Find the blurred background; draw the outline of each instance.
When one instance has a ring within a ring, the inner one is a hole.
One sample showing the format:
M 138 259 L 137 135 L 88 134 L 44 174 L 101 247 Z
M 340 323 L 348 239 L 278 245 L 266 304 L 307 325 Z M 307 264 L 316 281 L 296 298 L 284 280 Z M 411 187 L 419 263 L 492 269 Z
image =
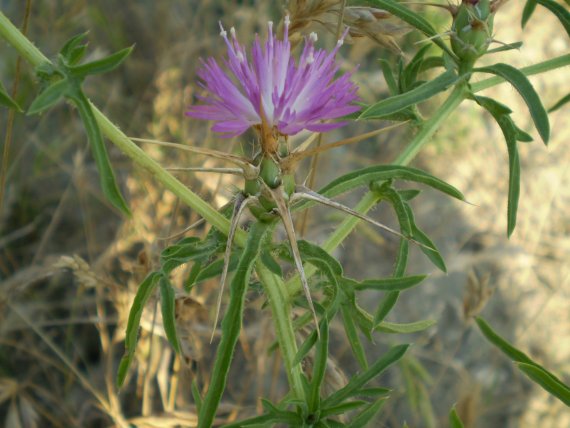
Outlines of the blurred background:
M 0 110 L 0 142 L 6 154 L 6 135 L 11 132 L 0 226 L 0 426 L 13 427 L 195 426 L 196 416 L 190 386 L 194 378 L 200 386 L 207 384 L 217 341 L 208 341 L 219 283 L 209 280 L 185 296 L 180 285 L 187 271 L 176 272 L 178 331 L 185 345 L 182 358 L 176 357 L 164 337 L 155 300 L 150 303 L 143 317 L 136 363 L 121 392 L 114 387 L 117 364 L 122 355 L 126 319 L 136 288 L 145 275 L 157 266 L 159 252 L 175 239 L 167 239 L 199 218 L 109 143 L 108 149 L 118 178 L 134 215 L 125 219 L 104 200 L 83 129 L 73 109 L 64 102 L 40 117 L 9 116 L 7 109 Z M 542 144 L 516 91 L 504 83 L 485 92 L 511 107 L 517 124 L 536 138 L 532 143 L 519 145 L 522 173 L 518 226 L 510 240 L 506 236 L 508 165 L 506 145 L 497 125 L 473 103 L 464 102 L 412 163 L 460 188 L 471 204 L 461 204 L 427 189 L 414 203 L 417 222 L 439 247 L 448 265 L 448 275 L 437 271 L 415 247 L 408 272 L 431 274 L 423 285 L 403 294 L 388 319 L 395 322 L 436 321 L 427 331 L 406 336 L 379 334 L 367 350 L 376 358 L 395 343 L 415 342 L 409 356 L 379 379 L 379 384 L 395 389 L 374 427 L 445 427 L 451 405 L 455 404 L 467 427 L 570 427 L 569 409 L 527 380 L 503 354 L 486 342 L 469 318 L 480 313 L 507 339 L 568 382 L 570 374 L 570 132 L 567 106 L 551 114 L 552 140 L 547 148 Z M 122 67 L 105 77 L 89 77 L 85 92 L 127 135 L 250 153 L 254 134 L 226 140 L 209 131 L 209 124 L 183 115 L 199 90 L 196 78 L 200 58 L 223 56 L 225 46 L 219 35 L 218 21 L 236 28 L 240 41 L 248 46 L 257 32 L 264 36 L 267 20 L 280 21 L 286 9 L 303 11 L 291 15 L 299 36 L 317 30 L 321 47 L 333 47 L 338 14 L 324 12 L 338 7 L 339 1 L 124 0 L 32 0 L 27 35 L 49 57 L 54 57 L 67 39 L 89 29 L 90 60 L 134 44 L 134 52 Z M 269 311 L 263 307 L 263 296 L 254 292 L 249 295 L 244 329 L 219 414 L 219 423 L 250 416 L 261 410 L 259 396 L 278 400 L 288 390 L 278 354 L 267 352 L 274 340 Z M 363 102 L 371 103 L 389 94 L 377 60 L 383 58 L 395 65 L 401 56 L 407 62 L 422 44 L 421 37 L 394 18 L 382 17 L 362 37 L 354 38 L 340 50 L 342 69 L 360 66 L 355 76 Z M 504 62 L 520 67 L 568 53 L 569 40 L 558 20 L 544 8 L 538 8 L 524 31 L 519 27 L 523 1 L 508 1 L 495 16 L 495 39 L 505 43 L 524 41 L 523 48 L 486 57 L 480 63 Z M 412 138 L 414 130 L 403 127 L 387 134 L 328 152 L 319 158 L 314 185 L 315 190 L 341 174 L 376 163 L 389 163 Z M 390 274 L 398 241 L 362 224 L 336 252 L 348 275 L 361 279 Z M 17 101 L 27 108 L 39 89 L 32 68 L 23 62 L 17 75 L 17 52 L 2 41 L 0 45 L 0 79 L 9 91 L 18 80 Z M 218 208 L 227 202 L 241 179 L 204 173 L 176 173 L 182 181 Z M 358 370 L 341 330 L 334 326 L 327 382 L 334 387 Z M 568 68 L 530 78 L 547 108 L 568 92 Z M 314 210 L 309 213 L 303 237 L 319 244 L 343 218 L 328 210 Z M 222 166 L 214 161 L 145 144 L 144 150 L 165 166 Z M 387 125 L 376 123 L 356 123 L 324 136 L 322 142 L 331 142 Z M 0 0 L 0 9 L 19 27 L 24 21 L 26 0 Z M 416 6 L 442 34 L 450 28 L 450 15 L 443 9 Z M 387 225 L 397 225 L 389 208 L 381 205 L 372 214 Z M 442 102 L 440 97 L 420 106 L 425 118 Z M 362 194 L 350 194 L 343 200 L 352 207 Z M 206 229 L 199 227 L 186 235 L 204 236 Z M 308 174 L 309 163 L 301 167 L 299 180 Z

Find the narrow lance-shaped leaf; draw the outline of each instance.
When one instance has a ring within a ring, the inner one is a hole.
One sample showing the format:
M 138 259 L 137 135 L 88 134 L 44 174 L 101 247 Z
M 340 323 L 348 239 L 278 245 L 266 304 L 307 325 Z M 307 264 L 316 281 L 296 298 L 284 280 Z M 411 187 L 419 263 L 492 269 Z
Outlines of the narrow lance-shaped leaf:
M 161 310 L 163 321 L 163 326 L 168 340 L 178 354 L 181 352 L 180 347 L 180 343 L 177 336 L 175 318 L 175 292 L 166 276 L 162 276 L 160 279 L 161 305 Z
M 327 365 L 329 334 L 329 327 L 327 317 L 323 317 L 320 327 L 320 337 L 316 345 L 316 349 L 311 382 L 310 387 L 310 392 L 308 398 L 308 402 L 309 412 L 313 413 L 317 411 L 320 406 L 320 394 L 322 383 L 324 379 Z
M 66 79 L 62 79 L 53 83 L 43 90 L 34 100 L 27 111 L 27 115 L 39 114 L 43 112 L 54 105 L 67 95 L 71 87 L 70 82 Z
M 548 390 L 565 391 L 561 396 L 557 394 L 557 397 L 569 405 L 570 399 L 570 388 L 566 385 L 552 373 L 547 370 L 543 367 L 535 362 L 523 352 L 517 349 L 496 333 L 486 321 L 479 317 L 475 317 L 476 321 L 480 330 L 489 341 L 498 348 L 510 358 L 517 363 L 522 363 L 523 367 L 519 366 L 523 372 L 526 368 L 525 374 L 533 379 L 532 376 L 540 374 L 540 380 L 539 384 L 544 388 Z M 530 369 L 526 366 L 533 366 L 541 371 Z
M 330 407 L 339 404 L 355 393 L 367 384 L 371 380 L 380 374 L 391 365 L 401 359 L 410 345 L 398 345 L 389 350 L 366 371 L 352 377 L 348 384 L 331 395 L 323 402 L 323 407 Z
M 350 428 L 365 428 L 368 424 L 378 413 L 386 402 L 387 398 L 380 398 L 365 408 L 348 426 Z
M 361 342 L 352 316 L 350 307 L 347 305 L 342 305 L 341 308 L 342 318 L 346 335 L 350 345 L 353 353 L 361 368 L 364 370 L 368 369 L 368 364 L 365 352 Z
M 210 427 L 213 422 L 217 409 L 226 385 L 231 362 L 239 336 L 241 330 L 246 291 L 254 264 L 259 254 L 261 243 L 269 225 L 261 222 L 255 222 L 249 232 L 249 236 L 230 288 L 230 299 L 227 311 L 222 322 L 222 334 L 220 343 L 217 350 L 210 385 L 203 402 L 199 417 L 199 428 Z
M 554 14 L 555 14 L 558 19 L 565 29 L 569 37 L 570 35 L 570 12 L 565 8 L 563 6 L 552 0 L 535 0 L 540 4 L 548 9 Z
M 390 97 L 368 107 L 360 114 L 359 119 L 370 119 L 381 118 L 399 111 L 411 106 L 427 100 L 439 93 L 447 89 L 456 82 L 460 78 L 453 72 L 448 71 L 429 81 L 409 91 L 402 94 Z
M 84 64 L 73 66 L 69 68 L 72 75 L 82 78 L 88 75 L 105 73 L 113 70 L 120 66 L 133 50 L 133 47 L 128 47 L 104 58 Z
M 491 54 L 497 53 L 510 50 L 518 50 L 523 44 L 523 42 L 517 42 L 513 43 L 505 44 L 499 47 L 492 49 L 491 49 L 486 52 L 486 55 Z
M 399 93 L 398 86 L 395 79 L 389 62 L 381 59 L 380 61 L 380 66 L 385 80 L 391 96 L 395 96 Z
M 387 11 L 401 19 L 420 31 L 424 33 L 428 37 L 445 52 L 452 57 L 455 58 L 455 56 L 443 41 L 432 25 L 424 18 L 420 15 L 414 12 L 405 6 L 392 0 L 370 0 L 370 3 L 379 7 Z
M 130 216 L 130 211 L 119 190 L 103 139 L 101 132 L 94 115 L 89 101 L 80 89 L 76 88 L 73 93 L 68 95 L 77 107 L 86 131 L 94 158 L 96 162 L 100 177 L 100 181 L 103 192 L 107 199 L 118 209 L 126 215 Z
M 523 11 L 521 21 L 521 27 L 524 28 L 532 15 L 535 9 L 537 4 L 537 0 L 527 0 L 527 1 L 523 9 Z
M 464 428 L 463 422 L 462 422 L 457 413 L 455 406 L 451 409 L 449 416 L 449 420 L 450 426 L 452 428 Z
M 503 78 L 513 85 L 520 94 L 526 103 L 534 123 L 539 133 L 545 144 L 548 144 L 550 133 L 550 126 L 547 113 L 538 95 L 526 76 L 519 70 L 507 64 L 499 63 L 491 66 L 475 69 L 476 71 L 494 74 Z
M 570 406 L 570 387 L 555 381 L 550 373 L 544 370 L 544 369 L 533 364 L 521 363 L 517 363 L 517 367 L 529 378 L 551 394 L 563 402 L 566 406 Z
M 4 87 L 2 83 L 0 81 L 0 105 L 3 105 L 11 109 L 18 110 L 16 111 L 22 112 L 22 110 L 20 106 L 9 96 Z
M 548 111 L 549 113 L 557 110 L 561 107 L 570 102 L 570 93 L 563 97 L 552 106 Z
M 136 347 L 140 320 L 145 306 L 152 294 L 160 278 L 161 274 L 157 272 L 151 272 L 139 286 L 129 313 L 125 339 L 125 354 L 121 360 L 118 371 L 117 378 L 118 387 L 122 386 L 133 358 Z

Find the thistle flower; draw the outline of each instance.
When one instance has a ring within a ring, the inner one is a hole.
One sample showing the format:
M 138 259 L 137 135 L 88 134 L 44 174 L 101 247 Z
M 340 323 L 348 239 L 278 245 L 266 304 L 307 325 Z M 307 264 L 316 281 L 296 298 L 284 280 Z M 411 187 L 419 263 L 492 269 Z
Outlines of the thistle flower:
M 350 79 L 352 73 L 346 73 L 335 79 L 338 68 L 335 59 L 336 54 L 343 42 L 346 32 L 331 52 L 315 48 L 317 34 L 311 33 L 305 40 L 305 45 L 298 62 L 291 56 L 291 47 L 288 37 L 290 21 L 288 15 L 284 22 L 283 40 L 277 39 L 273 32 L 273 22 L 268 22 L 268 35 L 263 49 L 258 35 L 254 41 L 250 61 L 243 45 L 239 44 L 234 27 L 230 28 L 230 38 L 220 22 L 221 35 L 227 46 L 227 57 L 224 62 L 229 72 L 223 70 L 212 57 L 203 62 L 198 74 L 208 94 L 199 98 L 204 104 L 192 106 L 186 114 L 192 117 L 216 121 L 212 130 L 228 136 L 238 136 L 251 127 L 258 127 L 264 136 L 271 135 L 273 140 L 280 135 L 293 135 L 304 129 L 317 132 L 323 132 L 342 126 L 347 122 L 324 123 L 323 121 L 338 118 L 357 111 L 359 107 L 352 104 L 357 98 L 357 87 Z

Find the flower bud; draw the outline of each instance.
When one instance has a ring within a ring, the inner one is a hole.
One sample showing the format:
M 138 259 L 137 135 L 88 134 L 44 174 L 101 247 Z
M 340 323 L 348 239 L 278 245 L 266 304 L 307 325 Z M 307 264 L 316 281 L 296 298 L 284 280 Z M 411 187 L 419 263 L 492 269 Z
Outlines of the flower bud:
M 490 6 L 490 0 L 463 0 L 462 4 L 457 8 L 452 26 L 452 30 L 451 45 L 454 52 L 459 58 L 469 63 L 473 63 L 486 52 L 491 41 L 492 36 L 493 16 Z

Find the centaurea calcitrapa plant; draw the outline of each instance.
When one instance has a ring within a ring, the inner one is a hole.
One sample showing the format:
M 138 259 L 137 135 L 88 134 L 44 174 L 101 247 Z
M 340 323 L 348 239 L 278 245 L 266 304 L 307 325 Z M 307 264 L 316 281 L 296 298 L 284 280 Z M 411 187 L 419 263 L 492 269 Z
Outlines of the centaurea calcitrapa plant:
M 508 234 L 512 234 L 516 224 L 520 171 L 517 144 L 533 139 L 513 122 L 510 109 L 496 100 L 478 95 L 478 91 L 506 80 L 522 94 L 541 139 L 547 144 L 550 132 L 547 111 L 526 76 L 570 64 L 569 54 L 523 70 L 502 63 L 477 68 L 479 57 L 501 50 L 519 48 L 521 43 L 504 44 L 493 50 L 493 19 L 504 0 L 463 0 L 460 4 L 443 6 L 451 15 L 450 31 L 439 35 L 430 22 L 404 4 L 391 0 L 370 0 L 369 13 L 363 5 L 352 11 L 346 1 L 323 1 L 339 19 L 339 30 L 345 17 L 392 17 L 425 35 L 440 50 L 432 55 L 430 44 L 420 48 L 407 64 L 380 62 L 391 96 L 370 105 L 361 104 L 350 73 L 339 74 L 338 52 L 349 29 L 339 32 L 340 38 L 334 50 L 318 49 L 316 34 L 305 35 L 305 44 L 298 58 L 291 49 L 289 15 L 284 15 L 280 37 L 269 23 L 264 44 L 257 37 L 250 52 L 238 42 L 235 30 L 220 29 L 228 53 L 222 68 L 214 58 L 203 61 L 199 74 L 204 95 L 188 111 L 189 117 L 214 121 L 213 130 L 226 136 L 239 136 L 252 128 L 257 135 L 256 152 L 251 158 L 204 148 L 127 137 L 88 100 L 82 89 L 82 81 L 89 75 L 111 71 L 127 58 L 130 48 L 94 62 L 81 63 L 86 51 L 85 34 L 73 38 L 62 48 L 55 62 L 50 61 L 0 13 L 0 34 L 35 66 L 43 89 L 28 109 L 29 114 L 44 112 L 64 97 L 77 107 L 96 159 L 105 196 L 126 215 L 129 210 L 117 187 L 103 141 L 105 136 L 197 212 L 213 227 L 204 239 L 188 236 L 161 253 L 161 268 L 149 274 L 139 287 L 130 312 L 125 340 L 126 350 L 118 370 L 118 385 L 124 384 L 135 355 L 139 325 L 143 308 L 159 287 L 163 322 L 167 338 L 178 353 L 182 347 L 176 331 L 175 290 L 169 275 L 181 265 L 191 265 L 184 287 L 187 292 L 209 278 L 220 276 L 220 289 L 212 323 L 216 329 L 226 279 L 232 274 L 230 294 L 221 325 L 221 336 L 205 397 L 201 395 L 198 384 L 192 386 L 200 427 L 212 426 L 225 389 L 241 327 L 248 288 L 263 287 L 271 311 L 277 347 L 282 355 L 290 391 L 278 404 L 263 399 L 264 414 L 230 424 L 234 426 L 264 426 L 279 425 L 316 427 L 365 426 L 374 419 L 390 396 L 390 390 L 370 383 L 405 355 L 409 345 L 395 345 L 376 361 L 371 361 L 362 338 L 372 343 L 377 332 L 417 332 L 432 323 L 400 325 L 384 321 L 403 291 L 421 283 L 425 275 L 406 276 L 410 245 L 416 245 L 436 267 L 446 272 L 446 265 L 434 242 L 417 226 L 410 202 L 420 194 L 419 189 L 397 187 L 399 180 L 426 185 L 462 201 L 462 192 L 426 172 L 406 166 L 438 128 L 463 100 L 472 100 L 492 114 L 504 134 L 509 157 Z M 371 137 L 381 130 L 314 148 L 315 135 L 347 124 L 356 118 L 361 121 L 383 119 L 416 127 L 418 132 L 392 165 L 374 165 L 340 176 L 316 192 L 297 182 L 296 171 L 299 161 L 322 152 Z M 216 170 L 243 176 L 243 187 L 235 193 L 232 203 L 218 211 L 180 183 L 132 141 L 146 141 L 221 159 L 236 166 Z M 360 280 L 349 278 L 331 253 L 360 221 L 367 221 L 400 238 L 391 277 Z M 329 352 L 329 324 L 340 319 L 360 371 L 332 393 L 323 392 Z M 570 404 L 570 390 L 559 378 L 502 339 L 482 318 L 476 320 L 484 336 L 516 362 L 522 372 L 566 404 Z M 348 215 L 322 246 L 297 238 L 292 216 L 318 202 Z M 538 4 L 553 12 L 569 32 L 569 10 L 552 0 L 528 0 L 523 16 L 525 25 Z M 367 216 L 366 212 L 383 200 L 394 208 L 400 231 L 393 230 Z M 425 120 L 415 105 L 451 88 L 447 100 Z M 366 186 L 369 191 L 354 209 L 333 200 L 338 195 Z M 370 314 L 357 304 L 362 291 L 382 293 L 375 311 Z M 314 132 L 304 143 L 291 148 L 289 137 L 302 131 Z M 0 102 L 9 108 L 22 109 L 0 86 Z M 473 74 L 490 73 L 500 77 L 471 84 Z M 238 226 L 248 210 L 253 220 L 247 232 Z M 281 224 L 287 234 L 285 242 L 276 242 L 275 228 Z M 450 426 L 463 426 L 454 408 L 450 413 Z M 284 269 L 291 264 L 298 273 L 286 281 Z M 307 1 L 287 2 L 295 17 L 294 8 L 306 7 Z M 437 76 L 423 81 L 427 70 L 435 71 Z M 294 319 L 294 305 L 305 312 Z M 309 330 L 298 345 L 300 329 Z

